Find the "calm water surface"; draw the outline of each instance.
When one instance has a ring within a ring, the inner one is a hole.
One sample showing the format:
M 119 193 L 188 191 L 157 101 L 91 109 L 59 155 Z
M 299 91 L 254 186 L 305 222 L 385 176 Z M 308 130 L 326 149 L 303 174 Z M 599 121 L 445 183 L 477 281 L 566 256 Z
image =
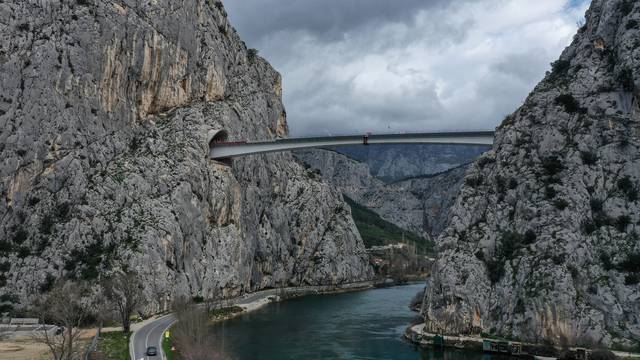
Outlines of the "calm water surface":
M 240 360 L 267 359 L 271 360 L 296 359 L 400 359 L 491 360 L 490 356 L 479 353 L 449 350 L 441 351 L 419 349 L 405 341 L 402 336 L 405 329 L 418 314 L 408 309 L 408 304 L 413 296 L 423 288 L 422 284 L 395 287 L 342 294 L 310 296 L 269 305 L 259 310 L 219 324 L 213 328 L 214 335 L 225 352 Z

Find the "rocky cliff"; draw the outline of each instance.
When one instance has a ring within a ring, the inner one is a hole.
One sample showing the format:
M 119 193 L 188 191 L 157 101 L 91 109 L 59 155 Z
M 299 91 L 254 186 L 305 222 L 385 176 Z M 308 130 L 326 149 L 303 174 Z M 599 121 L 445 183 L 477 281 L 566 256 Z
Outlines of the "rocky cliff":
M 214 135 L 236 139 L 264 139 L 287 135 L 288 130 L 281 95 L 281 76 L 253 51 L 247 49 L 229 23 L 221 2 L 200 0 L 168 1 L 29 0 L 0 2 L 0 266 L 0 294 L 14 294 L 25 300 L 48 289 L 56 278 L 67 277 L 95 280 L 115 267 L 136 271 L 142 279 L 148 297 L 159 300 L 179 294 L 208 296 L 229 295 L 284 284 L 332 284 L 366 279 L 372 275 L 364 247 L 340 193 L 300 166 L 288 153 L 254 156 L 233 161 L 232 167 L 208 160 L 209 143 Z
M 436 174 L 421 174 L 415 177 L 403 176 L 404 163 L 411 162 L 412 155 L 406 156 L 411 151 L 396 152 L 398 168 L 389 168 L 394 174 L 405 179 L 387 183 L 374 176 L 368 164 L 353 159 L 334 151 L 321 149 L 312 150 L 299 150 L 294 153 L 296 157 L 320 173 L 323 178 L 358 203 L 372 210 L 386 220 L 429 239 L 435 239 L 443 229 L 449 214 L 449 209 L 453 204 L 465 174 L 466 166 L 461 166 Z
M 332 149 L 353 159 L 368 165 L 372 175 L 386 182 L 392 182 L 411 177 L 440 173 L 447 170 L 470 162 L 488 150 L 488 146 L 467 146 L 436 144 L 384 144 L 386 145 L 352 146 L 339 146 Z
M 439 240 L 440 252 L 429 282 L 422 309 L 429 330 L 451 333 L 471 333 L 490 332 L 528 340 L 580 344 L 596 343 L 620 347 L 636 347 L 640 341 L 640 241 L 639 237 L 640 205 L 638 194 L 640 182 L 640 2 L 621 0 L 594 0 L 587 13 L 587 21 L 541 83 L 532 92 L 521 107 L 505 119 L 497 130 L 494 148 L 471 165 L 451 213 L 448 225 Z

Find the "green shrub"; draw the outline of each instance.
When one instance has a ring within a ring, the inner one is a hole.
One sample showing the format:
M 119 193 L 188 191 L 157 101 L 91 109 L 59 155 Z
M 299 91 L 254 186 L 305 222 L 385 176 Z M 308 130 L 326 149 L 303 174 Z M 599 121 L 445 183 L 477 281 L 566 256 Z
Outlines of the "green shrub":
M 608 253 L 604 252 L 601 252 L 599 257 L 603 267 L 606 271 L 612 270 L 615 268 Z
M 568 202 L 564 199 L 561 198 L 554 201 L 554 205 L 557 209 L 562 210 L 566 209 L 569 205 Z
M 634 19 L 630 19 L 626 24 L 626 30 L 630 30 L 638 28 L 638 21 Z
M 575 265 L 571 265 L 573 264 L 569 265 L 568 264 L 567 268 L 573 279 L 577 279 L 579 276 L 579 272 Z
M 52 216 L 48 215 L 45 215 L 42 220 L 40 224 L 40 232 L 45 235 L 49 235 L 52 234 L 55 223 L 55 221 Z
M 256 49 L 250 48 L 252 49 L 248 49 L 247 52 L 248 60 L 251 62 L 253 62 L 256 58 L 259 52 L 257 49 Z
M 594 233 L 598 228 L 593 221 L 589 219 L 590 220 L 585 220 L 582 224 L 582 228 L 584 233 L 588 235 L 590 235 Z
M 562 161 L 557 156 L 553 155 L 555 156 L 550 156 L 542 159 L 542 167 L 546 175 L 551 176 L 555 175 L 561 172 L 564 168 Z
M 570 113 L 574 113 L 578 111 L 579 109 L 579 104 L 577 100 L 570 94 L 563 94 L 556 97 L 555 102 L 558 106 L 559 105 L 563 106 L 566 112 Z
M 618 189 L 623 192 L 626 197 L 628 201 L 636 201 L 638 198 L 638 191 L 636 187 L 634 185 L 629 176 L 625 176 L 625 177 L 619 179 L 617 183 Z
M 601 227 L 610 226 L 615 224 L 615 221 L 608 216 L 602 213 L 600 213 L 595 216 L 594 215 L 593 220 L 594 224 L 599 228 Z
M 466 178 L 465 179 L 465 184 L 471 187 L 473 187 L 475 188 L 481 185 L 482 185 L 483 181 L 482 177 L 478 176 L 471 176 Z
M 598 213 L 602 211 L 603 209 L 603 201 L 599 199 L 594 198 L 590 200 L 590 206 L 593 213 Z
M 488 157 L 483 157 L 479 159 L 477 163 L 480 168 L 484 168 L 487 165 L 495 162 L 495 159 Z
M 13 243 L 17 245 L 20 245 L 26 241 L 28 237 L 28 232 L 23 229 L 25 228 L 20 227 L 14 234 L 13 239 Z
M 504 263 L 500 262 L 500 260 L 496 259 L 491 259 L 485 261 L 486 268 L 488 273 L 488 277 L 492 284 L 495 284 L 500 281 L 500 280 L 504 274 Z
M 496 190 L 498 194 L 503 194 L 506 190 L 506 186 L 505 179 L 501 176 L 497 175 L 495 179 L 496 186 Z
M 585 152 L 581 152 L 581 156 L 583 164 L 590 166 L 596 164 L 598 159 L 598 157 L 596 153 L 589 151 L 583 151 Z
M 537 236 L 533 230 L 530 229 L 526 231 L 524 235 L 524 243 L 527 244 L 531 244 L 535 242 L 537 237 Z
M 559 265 L 561 265 L 565 263 L 566 254 L 557 254 L 553 256 L 551 258 L 554 264 Z
M 620 3 L 620 12 L 621 10 L 623 16 L 626 16 L 630 14 L 633 9 L 635 0 L 626 0 Z
M 31 255 L 31 251 L 28 247 L 24 246 L 22 246 L 18 248 L 17 255 L 19 258 L 23 259 Z
M 517 188 L 518 184 L 517 180 L 515 178 L 511 178 L 509 181 L 509 183 L 508 188 L 512 190 Z
M 99 274 L 99 267 L 106 261 L 108 262 L 115 251 L 115 245 L 104 245 L 100 242 L 96 242 L 83 249 L 74 249 L 70 252 L 69 256 L 65 261 L 64 269 L 69 272 L 75 275 L 76 278 L 86 280 L 92 280 L 97 278 Z
M 635 273 L 630 273 L 632 274 L 627 274 L 625 277 L 625 285 L 635 285 L 639 283 L 640 283 L 640 275 Z
M 523 301 L 522 298 L 518 298 L 514 311 L 515 313 L 520 314 L 524 314 L 526 309 Z
M 621 70 L 618 75 L 617 78 L 618 81 L 624 90 L 629 92 L 633 92 L 635 88 L 635 85 L 633 75 L 633 71 L 629 68 L 628 67 Z
M 624 232 L 629 224 L 631 223 L 631 221 L 630 217 L 626 215 L 622 215 L 616 219 L 615 225 L 617 230 L 621 232 Z
M 559 59 L 551 64 L 551 72 L 550 74 L 551 78 L 556 79 L 561 77 L 567 74 L 567 73 L 570 68 L 570 62 L 566 60 Z
M 618 270 L 625 272 L 640 273 L 640 252 L 635 253 L 631 253 L 626 256 L 628 257 L 618 264 Z
M 13 246 L 12 245 L 9 241 L 3 239 L 1 240 L 0 241 L 0 256 L 5 256 L 13 250 Z
M 193 302 L 197 304 L 205 303 L 204 302 L 204 298 L 202 296 L 198 295 L 199 296 L 194 296 L 193 298 Z
M 548 199 L 552 199 L 557 195 L 557 191 L 552 187 L 549 186 L 545 187 L 545 198 Z

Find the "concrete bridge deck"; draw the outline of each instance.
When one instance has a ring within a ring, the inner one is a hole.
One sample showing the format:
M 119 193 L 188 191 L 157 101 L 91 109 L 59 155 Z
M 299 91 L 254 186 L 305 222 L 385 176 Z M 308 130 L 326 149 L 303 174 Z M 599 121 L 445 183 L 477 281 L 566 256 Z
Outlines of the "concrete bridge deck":
M 226 134 L 218 140 L 214 137 L 210 143 L 210 158 L 220 160 L 241 156 L 298 149 L 346 145 L 393 144 L 416 144 L 420 143 L 439 144 L 484 145 L 493 145 L 494 131 L 476 131 L 474 132 L 443 132 L 396 134 L 323 137 L 292 138 L 253 142 L 247 142 L 243 141 L 233 142 L 226 141 Z

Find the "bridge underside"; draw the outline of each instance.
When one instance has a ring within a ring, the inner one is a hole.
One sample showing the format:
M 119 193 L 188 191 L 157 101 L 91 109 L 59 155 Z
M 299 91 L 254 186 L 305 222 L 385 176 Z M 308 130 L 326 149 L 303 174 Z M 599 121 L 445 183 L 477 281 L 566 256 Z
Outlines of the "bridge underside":
M 241 156 L 306 148 L 314 148 L 345 145 L 394 144 L 448 144 L 471 145 L 493 145 L 494 131 L 484 131 L 482 132 L 454 132 L 377 135 L 349 136 L 306 138 L 294 138 L 255 142 L 222 142 L 211 141 L 210 146 L 210 157 L 219 161 Z

